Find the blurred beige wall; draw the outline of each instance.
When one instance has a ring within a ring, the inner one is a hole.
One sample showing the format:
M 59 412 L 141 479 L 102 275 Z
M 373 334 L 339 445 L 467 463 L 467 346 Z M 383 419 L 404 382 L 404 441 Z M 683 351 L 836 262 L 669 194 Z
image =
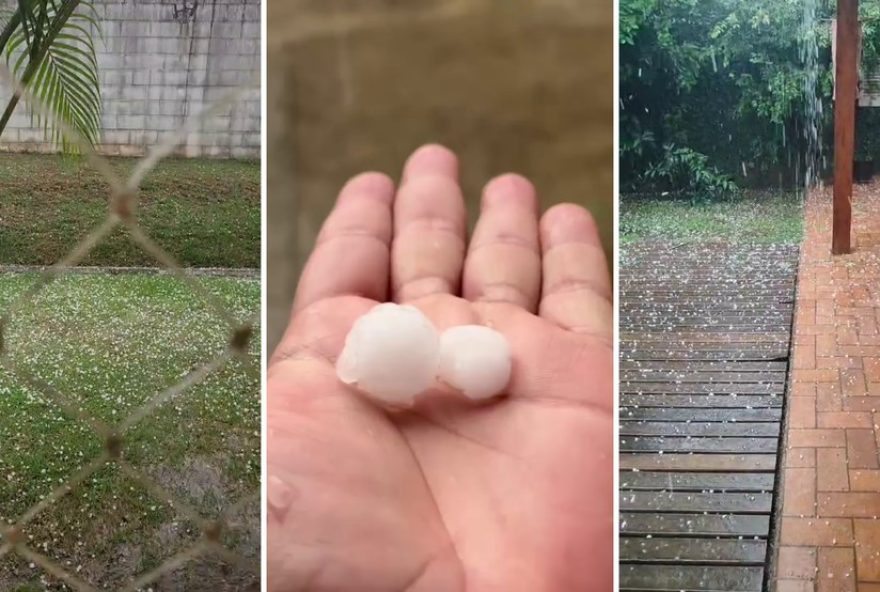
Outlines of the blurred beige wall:
M 612 243 L 613 181 L 613 2 L 604 0 L 268 0 L 268 338 L 271 352 L 283 330 L 301 266 L 341 184 L 350 176 L 366 169 L 385 171 L 396 178 L 407 154 L 424 142 L 441 142 L 457 151 L 462 161 L 462 181 L 466 195 L 475 205 L 484 182 L 505 170 L 523 173 L 536 182 L 544 207 L 560 201 L 575 201 L 590 207 L 599 222 L 607 250 Z

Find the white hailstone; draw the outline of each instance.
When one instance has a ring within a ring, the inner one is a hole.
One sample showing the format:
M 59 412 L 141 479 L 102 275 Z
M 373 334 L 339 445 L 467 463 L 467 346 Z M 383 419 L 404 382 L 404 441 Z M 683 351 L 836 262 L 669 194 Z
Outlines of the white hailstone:
M 511 370 L 511 351 L 507 340 L 502 334 L 488 327 L 480 325 L 466 325 L 449 328 L 442 333 L 440 339 L 439 378 L 469 398 L 477 400 L 489 398 L 501 393 L 508 383 Z
M 342 382 L 356 385 L 363 392 L 387 403 L 398 405 L 410 404 L 414 396 L 430 388 L 436 376 L 439 352 L 439 338 L 437 330 L 426 316 L 416 307 L 386 303 L 375 307 L 356 321 L 346 338 L 345 345 L 336 366 L 337 375 Z

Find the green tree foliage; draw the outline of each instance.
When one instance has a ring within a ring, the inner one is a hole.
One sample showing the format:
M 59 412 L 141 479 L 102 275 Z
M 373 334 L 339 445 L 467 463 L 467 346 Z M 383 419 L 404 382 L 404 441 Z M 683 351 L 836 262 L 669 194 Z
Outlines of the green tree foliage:
M 766 185 L 802 181 L 808 108 L 806 99 L 807 73 L 804 55 L 805 42 L 813 38 L 819 54 L 816 86 L 822 105 L 825 153 L 829 154 L 832 85 L 830 24 L 836 3 L 828 0 L 818 0 L 812 26 L 806 26 L 804 0 L 620 0 L 620 146 L 622 189 L 633 191 L 673 191 L 727 193 L 735 180 L 737 184 Z M 880 60 L 880 0 L 860 0 L 864 34 L 862 70 L 875 72 Z M 675 174 L 657 173 L 675 170 Z

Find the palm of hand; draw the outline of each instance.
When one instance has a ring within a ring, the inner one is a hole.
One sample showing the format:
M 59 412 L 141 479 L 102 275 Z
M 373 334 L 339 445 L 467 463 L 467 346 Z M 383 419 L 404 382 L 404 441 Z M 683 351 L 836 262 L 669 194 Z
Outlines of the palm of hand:
M 513 348 L 514 368 L 506 397 L 479 406 L 446 397 L 425 397 L 410 410 L 387 412 L 337 380 L 333 364 L 352 322 L 379 302 L 351 294 L 371 291 L 319 288 L 303 297 L 301 282 L 300 305 L 269 373 L 269 585 L 272 590 L 444 591 L 573 590 L 610 589 L 612 556 L 612 353 L 607 341 L 597 336 L 595 309 L 577 320 L 575 332 L 548 320 L 542 301 L 540 317 L 517 303 L 468 300 L 443 292 L 404 299 L 423 310 L 439 329 L 460 324 L 485 323 L 504 333 Z

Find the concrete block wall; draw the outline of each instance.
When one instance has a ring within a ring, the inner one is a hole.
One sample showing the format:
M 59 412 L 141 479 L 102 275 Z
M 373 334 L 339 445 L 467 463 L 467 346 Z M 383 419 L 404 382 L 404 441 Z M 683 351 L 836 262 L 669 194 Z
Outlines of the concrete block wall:
M 188 156 L 255 158 L 260 155 L 260 99 L 259 94 L 261 19 L 259 0 L 96 0 L 95 6 L 100 19 L 102 37 L 95 37 L 103 106 L 100 152 L 112 155 L 140 156 L 165 135 L 181 128 L 188 119 L 214 104 L 236 88 L 251 85 L 251 89 L 234 104 L 215 113 L 178 148 L 178 154 Z M 58 148 L 47 142 L 42 129 L 36 125 L 26 105 L 21 102 L 0 140 L 0 150 L 52 152 Z M 12 90 L 0 84 L 0 99 L 4 108 Z M 15 0 L 0 0 L 0 8 L 14 9 Z

